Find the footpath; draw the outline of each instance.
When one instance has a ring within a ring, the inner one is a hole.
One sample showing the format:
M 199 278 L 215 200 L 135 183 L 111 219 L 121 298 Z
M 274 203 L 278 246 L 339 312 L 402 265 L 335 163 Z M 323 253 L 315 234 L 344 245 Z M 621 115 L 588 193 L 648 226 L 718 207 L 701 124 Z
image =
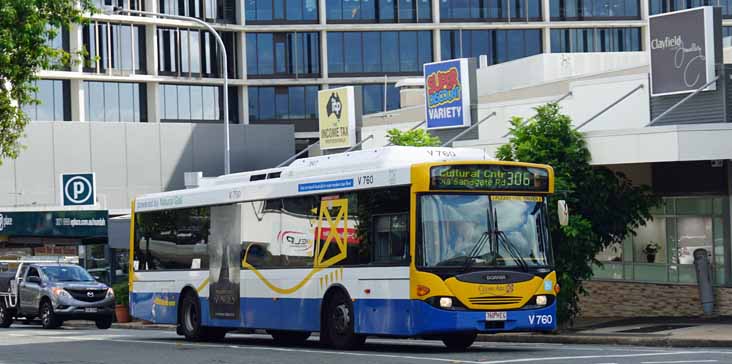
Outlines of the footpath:
M 661 317 L 657 318 L 644 318 L 622 319 L 613 318 L 579 319 L 572 328 L 563 329 L 555 333 L 505 333 L 490 335 L 479 335 L 478 341 L 487 342 L 579 344 L 614 345 L 656 346 L 667 347 L 732 347 L 732 317 L 717 317 L 705 318 L 683 317 Z M 137 321 L 129 323 L 113 323 L 113 328 L 128 329 L 176 330 L 173 325 L 160 325 Z M 91 323 L 80 321 L 72 321 L 64 324 L 72 327 L 89 326 L 94 327 Z

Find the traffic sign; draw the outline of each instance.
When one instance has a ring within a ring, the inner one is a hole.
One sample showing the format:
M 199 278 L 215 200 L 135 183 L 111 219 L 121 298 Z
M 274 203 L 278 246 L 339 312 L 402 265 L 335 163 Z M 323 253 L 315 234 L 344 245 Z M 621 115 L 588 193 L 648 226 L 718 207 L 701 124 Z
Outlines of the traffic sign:
M 95 205 L 96 199 L 96 192 L 95 175 L 92 171 L 91 173 L 83 173 L 61 174 L 60 178 L 61 194 L 61 201 L 63 206 Z

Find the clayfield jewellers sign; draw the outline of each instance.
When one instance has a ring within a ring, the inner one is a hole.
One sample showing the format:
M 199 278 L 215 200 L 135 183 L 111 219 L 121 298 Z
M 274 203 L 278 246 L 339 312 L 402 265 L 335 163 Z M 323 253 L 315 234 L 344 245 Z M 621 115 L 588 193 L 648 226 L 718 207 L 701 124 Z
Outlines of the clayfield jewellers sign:
M 694 92 L 716 78 L 715 63 L 721 59 L 721 22 L 720 29 L 716 29 L 715 13 L 720 11 L 712 7 L 699 7 L 691 9 L 657 15 L 649 17 L 649 31 L 651 87 L 651 95 L 656 96 Z M 716 85 L 712 82 L 705 90 L 716 90 Z

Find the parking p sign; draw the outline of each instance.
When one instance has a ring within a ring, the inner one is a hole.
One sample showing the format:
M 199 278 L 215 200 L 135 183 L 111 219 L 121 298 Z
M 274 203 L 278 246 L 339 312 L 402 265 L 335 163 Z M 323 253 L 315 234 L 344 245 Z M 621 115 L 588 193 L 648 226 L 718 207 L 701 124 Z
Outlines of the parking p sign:
M 60 178 L 61 194 L 61 201 L 63 206 L 94 205 L 96 200 L 95 191 L 96 191 L 95 178 L 95 173 L 76 173 L 74 174 L 61 174 Z

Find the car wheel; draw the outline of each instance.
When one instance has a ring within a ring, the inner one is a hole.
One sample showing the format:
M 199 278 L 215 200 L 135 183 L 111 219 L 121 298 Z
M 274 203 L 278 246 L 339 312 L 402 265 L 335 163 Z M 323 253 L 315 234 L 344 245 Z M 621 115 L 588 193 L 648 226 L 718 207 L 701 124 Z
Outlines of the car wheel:
M 0 302 L 0 328 L 6 328 L 11 326 L 13 322 L 14 318 L 14 312 L 10 309 L 7 308 L 3 302 Z
M 268 330 L 267 332 L 271 335 L 276 343 L 280 345 L 289 346 L 296 346 L 304 344 L 306 340 L 310 337 L 311 332 L 292 331 Z
M 107 318 L 99 319 L 95 321 L 95 324 L 98 329 L 105 329 L 103 330 L 109 329 L 112 325 L 113 320 L 111 316 Z
M 48 300 L 44 300 L 41 304 L 40 311 L 41 321 L 44 329 L 53 329 L 59 327 L 60 323 L 57 318 L 54 312 L 51 302 Z
M 458 333 L 456 334 L 451 334 L 442 338 L 443 342 L 448 349 L 457 351 L 461 351 L 465 350 L 473 344 L 477 336 L 477 333 Z
M 362 345 L 365 341 L 365 336 L 354 333 L 354 317 L 353 306 L 350 300 L 343 292 L 338 291 L 327 300 L 324 327 L 321 333 L 321 340 L 325 343 L 337 349 L 345 350 L 355 348 Z

